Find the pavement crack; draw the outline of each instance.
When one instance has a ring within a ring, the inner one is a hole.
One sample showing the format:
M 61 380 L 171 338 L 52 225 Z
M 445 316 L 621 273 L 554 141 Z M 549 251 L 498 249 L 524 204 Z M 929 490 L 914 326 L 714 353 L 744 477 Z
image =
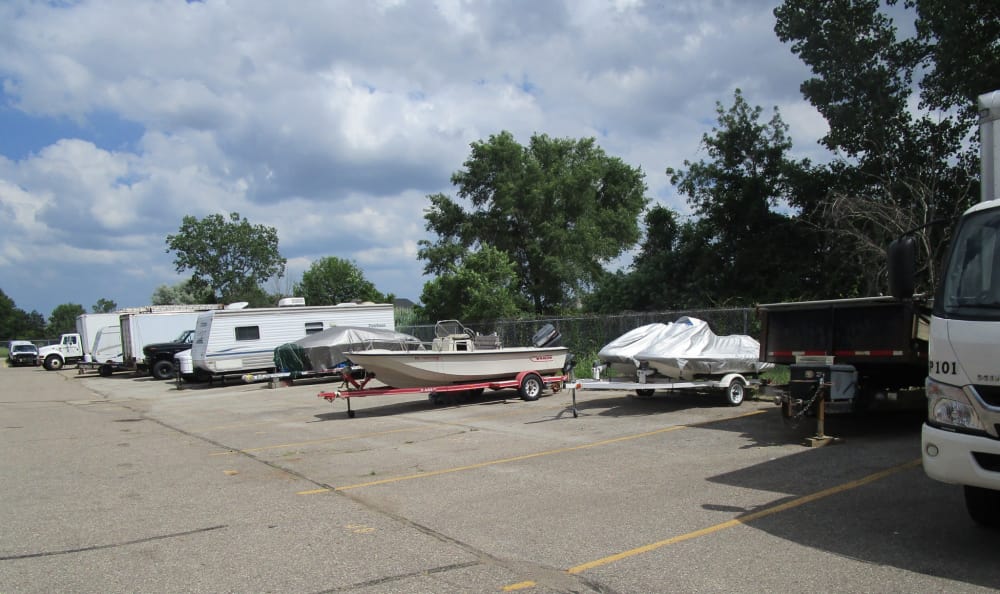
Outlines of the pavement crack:
M 100 550 L 116 548 L 128 546 L 161 540 L 186 536 L 227 528 L 229 525 L 218 525 L 186 531 L 148 537 L 125 542 L 74 548 L 55 551 L 50 551 L 0 556 L 0 561 L 18 560 L 63 555 Z
M 327 594 L 337 592 L 343 592 L 370 587 L 417 577 L 426 576 L 449 571 L 471 567 L 479 565 L 479 561 L 472 561 L 447 565 L 411 572 L 389 576 L 385 576 L 380 578 L 332 588 L 320 591 L 316 594 Z

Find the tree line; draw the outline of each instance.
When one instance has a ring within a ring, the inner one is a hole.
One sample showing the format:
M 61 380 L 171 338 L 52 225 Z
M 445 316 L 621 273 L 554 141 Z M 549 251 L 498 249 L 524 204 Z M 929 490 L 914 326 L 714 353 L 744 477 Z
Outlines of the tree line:
M 418 255 L 430 280 L 424 283 L 416 316 L 425 321 L 448 318 L 486 320 L 584 311 L 596 313 L 753 305 L 761 302 L 874 295 L 886 290 L 885 248 L 894 238 L 911 231 L 919 244 L 918 290 L 930 292 L 951 225 L 927 225 L 953 218 L 979 198 L 979 175 L 976 97 L 1000 85 L 1000 3 L 977 0 L 957 4 L 943 0 L 799 0 L 787 0 L 775 9 L 777 37 L 811 69 L 811 77 L 801 83 L 802 96 L 825 118 L 829 130 L 819 143 L 830 153 L 824 164 L 790 158 L 792 139 L 778 109 L 751 105 L 740 89 L 716 105 L 716 125 L 700 139 L 706 159 L 665 167 L 664 174 L 687 202 L 688 214 L 650 201 L 643 171 L 605 152 L 593 138 L 567 139 L 535 133 L 524 146 L 505 130 L 473 143 L 467 160 L 450 178 L 457 195 L 430 194 L 424 224 L 435 239 L 420 241 Z M 286 260 L 280 254 L 276 230 L 232 214 L 184 218 L 177 234 L 166 237 L 178 273 L 192 274 L 178 285 L 157 287 L 151 299 L 154 304 L 246 301 L 254 305 L 272 305 L 280 294 L 263 289 L 265 281 L 284 277 Z M 394 295 L 380 293 L 353 261 L 329 255 L 314 262 L 290 291 L 315 305 L 348 301 L 391 301 Z M 5 295 L 0 298 L 0 335 L 10 334 L 9 318 L 35 329 L 46 326 L 38 313 L 7 315 L 18 310 Z M 609 272 L 608 265 L 630 251 L 635 254 L 627 270 Z M 913 21 L 904 36 L 890 17 L 890 11 Z

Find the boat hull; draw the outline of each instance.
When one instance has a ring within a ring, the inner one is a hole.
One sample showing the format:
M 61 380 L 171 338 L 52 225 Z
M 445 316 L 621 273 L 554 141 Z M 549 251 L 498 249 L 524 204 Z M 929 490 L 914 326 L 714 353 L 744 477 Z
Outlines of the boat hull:
M 400 388 L 442 386 L 452 384 L 514 379 L 519 374 L 526 371 L 534 371 L 544 375 L 561 372 L 565 364 L 568 351 L 565 347 L 506 348 L 486 351 L 414 351 L 405 353 L 380 349 L 347 353 L 350 360 L 374 375 L 375 379 L 388 386 Z

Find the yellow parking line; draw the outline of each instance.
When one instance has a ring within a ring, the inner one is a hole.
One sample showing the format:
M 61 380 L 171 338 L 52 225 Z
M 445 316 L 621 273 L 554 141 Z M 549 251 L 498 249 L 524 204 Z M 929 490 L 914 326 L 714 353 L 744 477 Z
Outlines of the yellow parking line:
M 651 551 L 664 546 L 688 540 L 740 525 L 821 499 L 829 496 L 865 485 L 910 468 L 920 465 L 921 460 L 917 459 L 865 477 L 794 499 L 790 501 L 709 527 L 640 547 L 576 566 L 566 571 L 571 574 L 575 574 L 639 554 Z
M 709 425 L 721 422 L 762 414 L 766 410 L 758 410 L 734 416 L 686 425 L 678 425 L 642 433 L 618 437 L 605 440 L 506 458 L 488 461 L 469 465 L 383 479 L 328 489 L 317 489 L 296 493 L 300 495 L 307 495 L 333 491 L 344 491 L 385 484 L 405 481 L 482 468 L 490 466 L 586 449 L 643 438 L 681 429 Z
M 698 530 L 645 545 L 572 567 L 565 571 L 570 574 L 576 574 L 670 545 L 689 540 L 741 525 L 824 498 L 877 481 L 892 475 L 920 465 L 922 459 L 916 459 L 864 477 L 791 500 L 787 502 Z M 531 580 L 505 586 L 502 591 L 512 591 L 525 589 L 538 585 Z

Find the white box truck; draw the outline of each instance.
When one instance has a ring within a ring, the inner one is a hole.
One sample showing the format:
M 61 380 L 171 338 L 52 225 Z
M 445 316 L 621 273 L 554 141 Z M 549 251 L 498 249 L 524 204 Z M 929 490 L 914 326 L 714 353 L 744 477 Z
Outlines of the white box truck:
M 199 314 L 191 350 L 177 354 L 177 366 L 186 380 L 207 381 L 213 377 L 256 371 L 274 371 L 274 350 L 279 346 L 335 326 L 355 326 L 395 330 L 393 304 L 348 303 L 326 306 L 304 306 L 301 299 L 290 298 L 281 300 L 276 308 L 228 308 Z
M 68 364 L 92 360 L 92 347 L 99 331 L 103 328 L 110 326 L 115 327 L 119 325 L 119 312 L 113 313 L 99 313 L 81 314 L 76 319 L 76 332 L 61 335 L 59 343 L 39 348 L 39 360 L 47 370 L 57 370 Z
M 928 351 L 928 375 L 925 386 L 929 415 L 922 428 L 921 444 L 923 467 L 929 477 L 944 482 L 963 486 L 966 508 L 973 520 L 984 526 L 1000 529 L 1000 363 L 1000 202 L 1000 90 L 979 96 L 982 171 L 980 203 L 967 210 L 961 217 L 953 234 L 935 296 L 931 318 Z M 904 271 L 894 276 L 906 278 L 912 269 L 912 247 L 897 250 L 890 249 L 890 271 Z M 904 293 L 908 287 L 900 286 L 893 293 Z

